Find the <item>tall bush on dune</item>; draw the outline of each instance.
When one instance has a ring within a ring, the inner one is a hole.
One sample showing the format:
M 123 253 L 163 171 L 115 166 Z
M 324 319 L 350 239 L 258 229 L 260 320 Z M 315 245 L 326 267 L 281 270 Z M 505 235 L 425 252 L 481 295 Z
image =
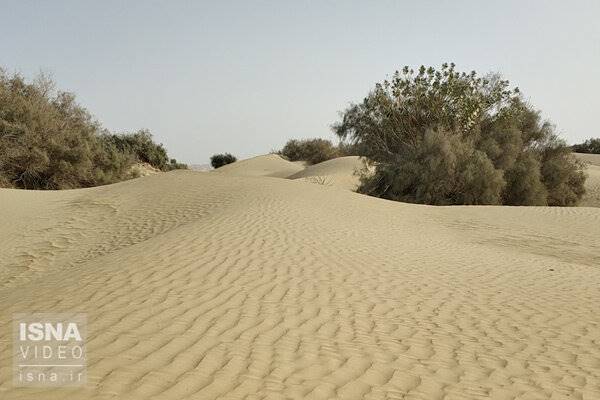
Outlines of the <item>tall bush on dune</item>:
M 162 144 L 158 144 L 153 141 L 152 134 L 145 128 L 133 133 L 116 134 L 106 135 L 104 139 L 115 146 L 119 151 L 132 154 L 141 162 L 147 163 L 163 171 L 175 169 L 184 169 L 188 167 L 184 164 L 178 163 L 176 159 L 169 159 L 167 152 Z
M 582 166 L 570 153 L 570 149 L 555 133 L 551 124 L 541 121 L 539 113 L 523 100 L 518 89 L 510 89 L 509 82 L 496 75 L 480 77 L 474 72 L 462 73 L 455 70 L 454 64 L 445 64 L 439 69 L 421 67 L 417 72 L 407 67 L 376 87 L 361 103 L 352 105 L 342 113 L 342 119 L 333 126 L 334 132 L 343 140 L 349 141 L 375 168 L 375 173 L 363 175 L 359 191 L 386 199 L 428 204 L 491 204 L 568 206 L 577 204 L 583 194 L 585 177 Z
M 148 131 L 125 135 L 113 135 L 101 127 L 86 110 L 77 103 L 73 94 L 54 90 L 54 82 L 42 75 L 30 84 L 17 74 L 9 75 L 0 69 L 0 186 L 30 189 L 63 189 L 95 186 L 112 183 L 131 177 L 130 166 L 137 161 L 148 162 L 164 170 L 181 164 L 170 162 L 162 145 L 154 144 Z
M 84 187 L 106 184 L 123 179 L 132 160 L 130 155 L 119 152 L 117 148 L 102 141 L 101 137 L 104 132 L 99 124 L 95 122 L 87 111 L 76 103 L 73 95 L 65 92 L 54 92 L 52 81 L 42 75 L 34 83 L 28 83 L 19 75 L 9 76 L 0 70 L 0 173 L 11 186 L 28 189 L 54 189 Z

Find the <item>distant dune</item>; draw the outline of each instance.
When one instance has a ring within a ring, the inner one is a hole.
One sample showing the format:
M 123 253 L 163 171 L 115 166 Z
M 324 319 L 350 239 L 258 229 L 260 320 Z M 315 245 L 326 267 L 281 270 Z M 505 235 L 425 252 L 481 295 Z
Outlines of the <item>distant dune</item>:
M 191 170 L 198 171 L 208 171 L 212 169 L 211 165 L 209 164 L 191 164 L 187 167 Z
M 474 206 L 436 207 L 398 203 L 304 182 L 307 178 L 325 176 L 346 187 L 345 177 L 360 161 L 351 156 L 306 168 L 271 155 L 234 163 L 213 172 L 174 171 L 95 188 L 48 192 L 0 189 L 0 329 L 0 399 L 336 399 L 599 399 L 600 391 L 600 208 L 496 207 Z M 12 387 L 11 320 L 13 313 L 34 311 L 83 312 L 88 315 L 88 385 L 82 389 L 26 389 Z
M 235 162 L 224 166 L 214 170 L 214 173 L 237 176 L 253 176 L 276 177 L 285 178 L 298 172 L 304 169 L 304 164 L 301 162 L 290 162 L 275 154 L 269 154 Z
M 222 174 L 238 176 L 264 176 L 296 179 L 325 186 L 332 186 L 355 191 L 359 184 L 359 177 L 356 172 L 360 170 L 365 166 L 358 156 L 350 156 L 337 158 L 313 165 L 306 166 L 300 162 L 290 162 L 274 154 L 270 154 L 236 162 L 225 166 L 214 171 Z M 586 193 L 579 206 L 594 207 L 600 207 L 600 155 L 575 153 L 576 157 L 583 161 L 587 164 L 586 172 L 588 176 L 586 183 Z

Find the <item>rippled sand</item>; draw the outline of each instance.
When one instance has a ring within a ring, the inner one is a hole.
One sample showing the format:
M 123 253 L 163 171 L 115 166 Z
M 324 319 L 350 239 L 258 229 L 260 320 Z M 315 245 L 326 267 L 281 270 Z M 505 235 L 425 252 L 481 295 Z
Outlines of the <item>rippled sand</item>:
M 174 171 L 98 188 L 53 192 L 0 190 L 0 399 L 553 399 L 600 399 L 600 208 L 436 207 L 396 203 L 360 195 L 335 185 L 320 185 L 301 179 L 281 179 L 301 172 L 304 167 L 268 155 L 232 165 L 219 172 Z M 32 311 L 83 312 L 88 316 L 88 386 L 76 389 L 25 389 L 12 387 L 11 314 Z

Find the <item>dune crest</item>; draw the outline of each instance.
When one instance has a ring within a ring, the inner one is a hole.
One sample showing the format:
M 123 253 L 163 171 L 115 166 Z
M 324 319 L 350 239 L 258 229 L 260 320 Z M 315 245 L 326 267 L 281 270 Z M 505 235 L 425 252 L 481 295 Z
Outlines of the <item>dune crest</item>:
M 212 172 L 216 173 L 234 176 L 260 176 L 286 178 L 304 169 L 304 163 L 300 162 L 291 162 L 284 159 L 280 156 L 276 154 L 269 154 L 254 157 L 249 159 L 242 160 L 226 165 L 215 170 Z
M 0 340 L 0 399 L 109 399 L 258 399 L 381 399 L 398 398 L 427 399 L 600 398 L 600 295 L 599 208 L 490 207 L 434 207 L 396 203 L 340 190 L 327 190 L 285 179 L 253 178 L 217 173 L 174 171 L 98 188 L 52 192 L 0 191 L 3 217 L 0 221 L 0 325 L 4 338 L 9 337 L 12 313 L 43 310 L 81 312 L 88 314 L 88 386 L 74 389 L 16 389 L 11 384 L 10 340 Z
M 290 179 L 302 179 L 308 182 L 331 186 L 335 186 L 354 191 L 356 190 L 359 184 L 359 176 L 357 173 L 365 166 L 360 157 L 356 156 L 348 156 L 331 159 L 308 167 L 288 177 Z

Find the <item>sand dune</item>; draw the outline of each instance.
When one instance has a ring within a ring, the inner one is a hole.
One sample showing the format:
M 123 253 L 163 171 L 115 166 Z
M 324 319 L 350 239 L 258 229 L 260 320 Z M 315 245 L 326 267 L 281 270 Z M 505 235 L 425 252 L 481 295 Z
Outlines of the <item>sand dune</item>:
M 236 176 L 260 176 L 285 178 L 298 172 L 304 169 L 304 163 L 300 162 L 291 162 L 286 160 L 275 154 L 269 154 L 251 158 L 226 165 L 215 170 L 213 172 L 221 174 Z
M 302 170 L 288 177 L 290 179 L 301 179 L 313 183 L 330 186 L 336 186 L 350 190 L 356 190 L 359 183 L 359 178 L 355 171 L 360 171 L 363 167 L 363 163 L 359 157 L 355 156 L 349 156 L 332 159 L 318 164 L 309 166 Z
M 97 188 L 56 192 L 0 190 L 0 329 L 0 399 L 533 399 L 600 399 L 600 208 L 434 207 L 396 203 L 293 180 L 260 177 L 286 174 L 297 167 L 268 155 L 259 168 L 242 162 L 214 173 L 176 171 Z M 88 385 L 73 389 L 15 389 L 11 383 L 11 314 L 31 311 L 81 312 L 88 313 Z
M 348 190 L 355 191 L 359 184 L 359 176 L 355 173 L 365 167 L 359 157 L 353 156 L 347 156 L 330 160 L 314 165 L 309 166 L 292 175 L 288 176 L 289 179 L 301 179 L 308 182 L 326 186 L 333 186 L 342 188 Z M 587 164 L 586 172 L 588 176 L 586 183 L 586 193 L 580 202 L 580 206 L 587 207 L 600 207 L 600 155 L 592 154 L 576 154 L 577 158 L 583 161 Z M 281 175 L 286 175 L 287 172 Z

